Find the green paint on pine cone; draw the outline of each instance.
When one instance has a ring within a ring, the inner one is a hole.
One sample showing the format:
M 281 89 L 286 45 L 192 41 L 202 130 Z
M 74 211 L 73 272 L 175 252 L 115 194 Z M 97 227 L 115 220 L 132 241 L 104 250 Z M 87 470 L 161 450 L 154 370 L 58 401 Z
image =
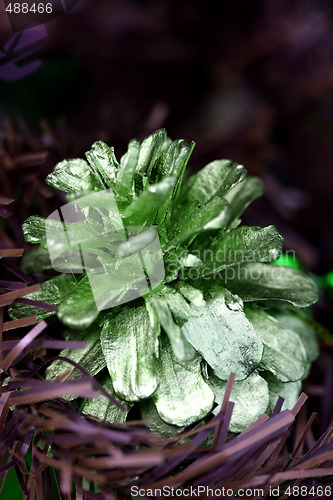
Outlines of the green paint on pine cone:
M 76 277 L 64 273 L 44 283 L 40 292 L 25 297 L 59 306 L 57 311 L 48 311 L 29 304 L 13 304 L 9 312 L 13 319 L 37 314 L 38 320 L 54 315 L 71 329 L 64 331 L 68 338 L 87 341 L 86 350 L 61 352 L 100 377 L 107 390 L 124 402 L 125 413 L 112 409 L 106 397 L 99 402 L 83 401 L 83 410 L 98 418 L 123 421 L 132 405 L 139 402 L 144 418 L 156 418 L 155 429 L 167 436 L 219 409 L 230 370 L 236 372 L 236 380 L 231 399 L 236 404 L 230 430 L 238 433 L 264 412 L 272 410 L 279 393 L 284 394 L 288 408 L 294 402 L 300 389 L 300 383 L 318 353 L 317 341 L 301 310 L 317 301 L 318 291 L 313 279 L 301 270 L 269 265 L 281 255 L 283 238 L 274 226 L 263 228 L 242 226 L 240 218 L 246 207 L 262 193 L 264 187 L 259 179 L 247 176 L 245 168 L 229 160 L 215 160 L 182 183 L 185 169 L 194 146 L 183 140 L 172 141 L 162 129 L 140 142 L 133 138 L 127 151 L 118 162 L 114 148 L 97 141 L 86 155 L 87 161 L 78 158 L 61 161 L 46 179 L 47 184 L 65 192 L 69 201 L 80 200 L 81 210 L 86 220 L 65 223 L 72 240 L 88 252 L 92 262 L 98 262 L 104 272 L 111 268 L 115 253 L 126 250 L 126 226 L 152 227 L 158 234 L 165 268 L 165 279 L 156 288 L 152 287 L 143 297 L 102 312 L 97 309 L 85 266 Z M 46 222 L 41 216 L 32 216 L 23 224 L 23 232 L 27 241 L 38 246 L 24 257 L 23 265 L 30 273 L 52 268 L 47 249 L 47 229 L 63 253 L 67 244 L 57 241 L 57 232 L 65 227 L 58 221 Z M 107 306 L 113 296 L 127 296 L 129 279 L 136 274 L 131 265 L 124 264 L 113 278 L 117 283 L 117 292 L 103 279 L 100 284 L 99 302 Z M 47 369 L 48 377 L 54 378 L 69 367 L 57 360 Z M 141 251 L 147 244 L 147 232 L 136 236 L 133 252 Z M 99 194 L 107 189 L 114 194 L 111 202 Z M 102 235 L 103 229 L 108 231 L 108 240 Z M 140 277 L 136 277 L 135 287 L 139 287 Z

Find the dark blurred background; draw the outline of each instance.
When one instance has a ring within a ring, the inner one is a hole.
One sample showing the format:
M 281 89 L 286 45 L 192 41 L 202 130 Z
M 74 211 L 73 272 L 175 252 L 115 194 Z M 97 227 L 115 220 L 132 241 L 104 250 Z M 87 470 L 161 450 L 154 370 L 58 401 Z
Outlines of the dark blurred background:
M 175 0 L 80 0 L 71 11 L 40 27 L 31 28 L 24 33 L 24 44 L 30 47 L 30 52 L 19 60 L 16 66 L 0 67 L 0 118 L 2 142 L 2 193 L 12 198 L 13 189 L 22 194 L 21 219 L 31 210 L 26 203 L 39 201 L 37 210 L 43 212 L 49 208 L 44 200 L 53 196 L 40 186 L 45 174 L 63 157 L 82 155 L 94 140 L 101 139 L 115 146 L 120 156 L 131 137 L 141 138 L 160 127 L 166 127 L 171 137 L 196 141 L 197 145 L 189 167 L 196 170 L 215 158 L 230 158 L 245 165 L 250 174 L 260 176 L 266 184 L 266 195 L 247 210 L 245 223 L 259 225 L 276 224 L 285 237 L 285 248 L 294 250 L 304 266 L 320 276 L 333 270 L 332 192 L 333 180 L 333 6 L 332 0 L 235 0 L 231 1 Z M 0 48 L 14 36 L 4 10 L 0 22 Z M 24 75 L 29 63 L 33 69 L 36 60 L 41 61 L 38 68 Z M 45 31 L 36 42 L 38 28 Z

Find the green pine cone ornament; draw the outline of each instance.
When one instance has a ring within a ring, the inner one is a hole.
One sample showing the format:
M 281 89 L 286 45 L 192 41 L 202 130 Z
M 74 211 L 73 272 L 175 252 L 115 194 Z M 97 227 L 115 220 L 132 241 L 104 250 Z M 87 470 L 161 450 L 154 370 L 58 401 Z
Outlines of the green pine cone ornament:
M 49 252 L 50 244 L 60 257 L 55 269 L 67 271 L 43 283 L 40 292 L 29 295 L 32 300 L 59 306 L 56 312 L 26 304 L 15 304 L 10 311 L 12 319 L 34 315 L 40 320 L 55 314 L 66 327 L 64 334 L 66 338 L 86 341 L 85 349 L 60 353 L 79 363 L 101 382 L 105 388 L 122 402 L 126 411 L 115 408 L 103 395 L 97 400 L 82 401 L 83 410 L 101 419 L 124 422 L 133 405 L 139 405 L 142 417 L 154 421 L 153 429 L 166 437 L 219 409 L 230 372 L 237 373 L 231 397 L 235 404 L 230 430 L 239 433 L 265 412 L 271 411 L 279 395 L 285 399 L 284 407 L 292 408 L 300 392 L 301 380 L 307 376 L 311 363 L 319 355 L 316 337 L 308 322 L 306 309 L 317 300 L 317 287 L 313 280 L 301 270 L 270 264 L 281 255 L 283 239 L 275 227 L 250 227 L 241 225 L 240 217 L 245 208 L 263 192 L 261 180 L 247 176 L 244 167 L 227 160 L 217 160 L 182 182 L 185 169 L 194 145 L 183 140 L 171 141 L 164 130 L 159 130 L 140 143 L 132 139 L 125 154 L 118 163 L 113 149 L 98 141 L 86 155 L 88 162 L 81 159 L 66 160 L 58 164 L 46 180 L 48 184 L 65 192 L 82 219 L 73 222 L 32 216 L 22 225 L 26 241 L 39 245 L 24 258 L 24 269 L 29 273 L 52 268 Z M 69 366 L 57 360 L 48 368 L 47 378 L 55 378 Z M 75 246 L 85 253 L 77 265 L 68 256 Z M 151 249 L 154 233 L 157 246 Z M 80 376 L 74 371 L 70 377 Z

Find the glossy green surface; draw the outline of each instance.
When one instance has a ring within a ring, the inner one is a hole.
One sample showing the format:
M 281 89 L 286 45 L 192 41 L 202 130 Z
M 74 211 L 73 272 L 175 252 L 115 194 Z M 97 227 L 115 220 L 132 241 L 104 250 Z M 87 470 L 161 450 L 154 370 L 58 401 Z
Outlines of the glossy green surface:
M 231 371 L 236 373 L 236 379 L 241 380 L 247 377 L 260 363 L 263 351 L 263 345 L 253 326 L 244 313 L 241 300 L 231 294 L 228 290 L 216 286 L 211 291 L 207 305 L 203 307 L 193 307 L 191 317 L 183 327 L 184 335 L 202 356 L 220 379 L 227 380 Z
M 160 382 L 158 387 L 152 397 L 158 412 L 162 420 L 169 424 L 179 426 L 177 427 L 187 426 L 196 421 L 204 417 L 212 408 L 214 401 L 214 394 L 202 377 L 200 366 L 200 357 L 187 363 L 179 361 L 174 355 L 168 339 L 162 336 L 161 341 L 163 355 L 158 366 L 158 371 Z
M 157 359 L 159 355 L 158 346 L 158 340 L 160 333 L 160 325 L 155 314 L 147 311 L 143 306 L 139 308 L 124 309 L 115 319 L 105 322 L 101 334 L 101 345 L 116 394 L 121 398 L 127 401 L 136 401 L 147 398 L 153 394 L 157 387 L 159 382 Z
M 283 397 L 284 401 L 280 411 L 287 409 L 291 410 L 293 408 L 297 401 L 301 392 L 302 382 L 301 380 L 294 382 L 285 383 L 278 381 L 270 372 L 265 372 L 263 375 L 265 379 L 268 383 L 269 395 L 269 410 L 272 412 L 279 397 Z
M 230 424 L 230 431 L 238 433 L 241 432 L 256 421 L 261 415 L 265 413 L 268 407 L 270 400 L 268 383 L 260 375 L 256 370 L 244 380 L 235 382 L 232 389 L 230 400 L 235 403 Z M 214 411 L 215 415 L 220 411 L 227 383 L 222 381 L 214 375 L 210 375 L 208 382 L 215 395 L 215 400 L 218 406 Z
M 83 401 L 83 410 L 102 420 L 124 421 L 133 403 L 139 403 L 142 417 L 153 420 L 152 429 L 166 437 L 205 417 L 212 410 L 215 400 L 220 406 L 230 371 L 237 372 L 231 400 L 236 403 L 230 429 L 238 433 L 266 411 L 272 410 L 279 392 L 286 397 L 286 406 L 291 407 L 297 396 L 301 379 L 305 377 L 318 353 L 317 339 L 302 310 L 318 299 L 317 286 L 310 276 L 298 269 L 270 265 L 281 256 L 283 237 L 273 225 L 264 228 L 242 226 L 240 218 L 246 207 L 263 192 L 263 184 L 259 179 L 248 176 L 244 167 L 228 160 L 215 160 L 183 182 L 183 175 L 194 145 L 182 140 L 172 141 L 162 128 L 141 142 L 134 139 L 129 143 L 127 152 L 118 160 L 113 148 L 100 141 L 94 143 L 84 159 L 63 160 L 46 179 L 49 185 L 65 192 L 75 211 L 81 212 L 82 220 L 66 223 L 37 216 L 30 217 L 22 227 L 27 242 L 40 245 L 23 258 L 25 271 L 36 272 L 52 268 L 47 249 L 51 247 L 58 250 L 56 270 L 81 274 L 62 274 L 44 283 L 41 292 L 25 297 L 60 306 L 57 311 L 48 311 L 24 304 L 14 303 L 9 312 L 13 319 L 37 314 L 38 321 L 54 314 L 68 328 L 64 333 L 67 338 L 87 341 L 87 347 L 80 351 L 64 351 L 60 353 L 78 362 L 92 374 L 98 376 L 107 390 L 123 401 L 127 411 L 121 413 L 102 395 L 98 401 Z M 48 378 L 57 378 L 66 368 L 65 363 L 54 362 L 47 370 Z M 79 246 L 84 256 L 81 271 L 69 251 Z M 158 276 L 157 254 L 159 250 L 164 273 Z M 59 239 L 59 233 L 65 229 L 67 238 Z M 152 247 L 152 235 L 159 244 Z
M 246 175 L 246 171 L 243 166 L 237 164 L 229 160 L 217 160 L 210 163 L 184 183 L 180 198 L 180 202 L 187 203 L 197 200 L 202 204 L 209 202 L 215 195 L 225 196 L 233 187 L 244 179 Z
M 106 362 L 102 350 L 100 342 L 100 329 L 96 324 L 82 332 L 78 332 L 75 330 L 66 330 L 62 335 L 68 340 L 85 342 L 86 344 L 83 349 L 74 349 L 76 350 L 65 349 L 61 351 L 60 356 L 68 358 L 77 363 L 86 370 L 93 376 L 99 373 L 106 366 Z M 56 360 L 46 369 L 46 375 L 47 379 L 52 380 L 57 378 L 69 369 L 70 373 L 67 378 L 73 379 L 82 376 L 81 372 L 70 364 L 60 360 Z
M 235 273 L 226 273 L 222 280 L 230 290 L 241 296 L 244 301 L 260 301 L 265 300 L 284 301 L 301 308 L 307 307 L 314 303 L 318 300 L 318 289 L 316 284 L 313 279 L 302 271 L 282 266 L 272 266 L 267 264 L 256 262 L 244 264 L 235 269 Z
M 102 421 L 121 423 L 125 422 L 129 411 L 134 404 L 119 399 L 114 391 L 111 378 L 107 374 L 102 376 L 99 381 L 106 391 L 122 405 L 124 409 L 119 408 L 109 400 L 106 396 L 102 394 L 96 399 L 84 399 L 81 406 L 83 412 Z
M 282 382 L 291 382 L 299 380 L 303 378 L 307 365 L 307 357 L 304 345 L 298 333 L 285 327 L 282 323 L 262 309 L 247 307 L 246 314 L 252 323 L 264 346 L 263 355 L 259 368 L 265 370 L 272 372 L 277 379 Z

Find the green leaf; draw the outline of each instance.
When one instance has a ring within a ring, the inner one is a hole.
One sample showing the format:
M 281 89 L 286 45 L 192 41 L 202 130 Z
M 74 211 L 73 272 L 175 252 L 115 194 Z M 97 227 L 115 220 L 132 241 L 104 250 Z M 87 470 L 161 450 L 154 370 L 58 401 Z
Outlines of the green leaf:
M 53 305 L 57 305 L 76 288 L 77 282 L 74 276 L 67 274 L 57 276 L 41 284 L 41 288 L 40 291 L 29 294 L 23 298 L 38 301 Z M 31 316 L 37 315 L 37 322 L 48 317 L 56 314 L 56 311 L 51 311 L 26 304 L 14 303 L 9 309 L 9 315 L 13 320 Z
M 282 411 L 287 409 L 292 410 L 298 399 L 301 391 L 302 386 L 302 382 L 301 380 L 293 382 L 282 382 L 278 380 L 269 372 L 264 372 L 262 375 L 268 383 L 269 393 L 269 409 L 271 413 L 274 408 L 280 395 L 284 400 L 281 410 Z
M 164 252 L 165 281 L 167 284 L 177 279 L 177 277 L 184 278 L 188 271 L 186 268 L 199 268 L 203 266 L 203 262 L 198 257 L 182 247 L 174 248 L 168 250 Z M 164 247 L 168 245 L 165 243 Z
M 256 177 L 246 177 L 243 181 L 239 183 L 235 186 L 227 193 L 225 197 L 229 204 L 231 208 L 231 212 L 229 224 L 233 221 L 237 220 L 248 206 L 252 202 L 263 194 L 264 188 L 262 181 Z
M 27 254 L 23 255 L 22 264 L 22 268 L 23 272 L 28 273 L 33 273 L 43 271 L 47 269 L 52 269 L 53 267 L 50 258 L 48 250 L 41 245 L 31 249 Z
M 245 315 L 242 308 L 242 302 L 239 298 L 234 296 L 227 290 L 215 285 L 211 290 L 205 307 L 192 306 L 192 316 L 183 327 L 182 331 L 186 338 L 204 358 L 220 379 L 227 380 L 231 371 L 236 372 L 236 379 L 241 380 L 247 377 L 260 363 L 262 356 L 263 348 L 262 343 L 251 324 Z
M 260 369 L 270 371 L 280 382 L 293 382 L 303 378 L 307 364 L 307 358 L 305 349 L 299 335 L 295 332 L 287 328 L 275 318 L 263 310 L 255 307 L 247 306 L 245 309 L 246 314 L 264 344 L 264 348 L 262 360 L 260 364 Z
M 297 307 L 307 307 L 314 303 L 318 300 L 318 289 L 313 279 L 302 271 L 296 269 L 254 262 L 244 264 L 238 267 L 227 269 L 221 278 L 221 282 L 226 286 L 234 293 L 238 294 L 244 301 L 270 300 L 285 301 L 290 303 Z
M 108 399 L 105 395 L 101 394 L 98 399 L 85 399 L 82 401 L 81 408 L 84 413 L 94 417 L 101 421 L 113 423 L 124 423 L 133 404 L 119 399 L 114 391 L 111 379 L 108 373 L 98 380 L 106 391 L 120 403 L 124 406 L 124 410 L 119 408 Z
M 66 232 L 60 232 L 52 231 L 52 224 L 47 236 L 47 246 L 53 257 L 53 263 L 56 270 L 67 272 L 72 272 L 81 273 L 83 269 L 88 272 L 100 272 L 104 263 L 109 263 L 111 259 L 113 262 L 118 249 L 126 234 L 122 224 L 119 230 L 117 218 L 112 212 L 108 212 L 108 216 L 109 220 L 103 221 L 108 218 L 105 214 L 101 215 L 97 209 L 88 209 L 87 220 L 73 223 L 66 223 Z M 48 226 L 48 220 L 45 226 Z
M 24 222 L 22 226 L 22 230 L 25 240 L 30 243 L 35 244 L 40 243 L 44 240 L 46 232 L 46 218 L 39 216 L 31 216 Z M 48 227 L 50 231 L 54 230 L 55 232 L 64 231 L 64 225 L 62 222 L 50 219 L 48 219 Z
M 99 312 L 96 306 L 95 298 L 91 289 L 88 277 L 85 275 L 80 281 L 73 292 L 67 295 L 61 303 L 58 309 L 58 317 L 60 321 L 71 328 L 83 330 L 91 325 L 98 316 Z
M 154 224 L 158 211 L 161 206 L 169 197 L 175 183 L 175 178 L 171 177 L 167 177 L 157 184 L 148 187 L 148 189 L 144 191 L 125 209 L 124 214 L 125 224 L 129 226 Z
M 193 142 L 190 146 L 185 140 L 177 140 L 172 142 L 171 142 L 169 146 L 165 149 L 164 153 L 158 158 L 155 168 L 153 172 L 155 178 L 157 182 L 168 176 L 174 176 L 178 179 L 176 180 L 181 183 L 184 171 L 190 155 L 194 147 Z
M 88 371 L 91 376 L 94 376 L 102 370 L 107 365 L 101 348 L 100 341 L 101 328 L 95 324 L 79 334 L 74 330 L 66 330 L 63 334 L 66 340 L 82 341 L 86 343 L 86 346 L 82 349 L 65 349 L 61 351 L 60 356 L 66 357 L 77 363 L 83 368 Z M 82 373 L 70 364 L 60 360 L 56 360 L 46 369 L 46 377 L 49 381 L 55 379 L 68 370 L 71 371 L 70 375 L 65 379 L 70 380 L 81 377 Z
M 158 130 L 151 135 L 144 139 L 140 147 L 139 157 L 137 164 L 137 172 L 142 174 L 147 173 L 147 177 L 149 180 L 150 173 L 153 168 L 157 158 L 163 149 L 163 145 L 167 139 L 167 134 L 165 129 L 160 129 L 162 130 Z
M 181 294 L 180 294 L 168 287 L 165 287 L 161 292 L 151 296 L 146 299 L 146 306 L 149 311 L 155 311 L 164 330 L 168 336 L 172 346 L 175 355 L 179 360 L 188 361 L 193 359 L 195 355 L 195 352 L 193 348 L 186 339 L 181 329 L 181 327 L 192 313 L 191 309 Z
M 161 419 L 153 402 L 151 398 L 140 403 L 140 408 L 141 418 L 147 421 L 147 425 L 152 432 L 159 435 L 161 439 L 166 439 L 174 437 L 184 429 L 184 427 L 179 427 L 174 425 L 170 425 L 165 422 Z
M 101 185 L 107 188 L 114 186 L 116 178 L 117 169 L 119 165 L 116 159 L 114 152 L 114 148 L 109 146 L 101 141 L 97 141 L 92 145 L 92 149 L 86 153 L 87 159 L 96 177 L 99 181 Z
M 174 288 L 165 286 L 159 294 L 159 297 L 166 301 L 174 319 L 177 325 L 182 326 L 188 319 L 192 315 L 192 311 L 190 306 L 184 298 L 182 294 L 178 293 Z M 153 298 L 156 296 L 154 294 Z
M 39 243 L 46 251 L 45 253 L 41 248 L 40 252 L 35 251 L 34 255 L 38 256 L 39 260 L 45 255 L 42 262 L 36 262 L 36 266 L 29 266 L 32 272 L 36 272 L 43 264 L 42 268 L 52 268 L 49 256 L 48 248 L 57 250 L 58 259 L 57 257 L 56 268 L 66 270 L 82 269 L 83 265 L 80 258 L 78 260 L 78 250 L 72 253 L 68 253 L 70 249 L 74 249 L 78 245 L 83 249 L 88 249 L 97 254 L 102 253 L 97 246 L 100 245 L 105 247 L 108 243 L 112 243 L 112 239 L 119 239 L 119 229 L 123 229 L 121 218 L 116 216 L 113 211 L 108 211 L 109 206 L 99 207 L 97 202 L 94 208 L 87 207 L 87 220 L 75 222 L 67 222 L 66 224 L 56 220 L 43 218 L 38 216 L 33 216 L 26 220 L 23 226 L 23 231 L 26 241 L 33 243 Z M 83 210 L 85 210 L 85 203 L 81 202 Z M 24 267 L 27 267 L 27 259 L 25 259 Z M 96 202 L 95 198 L 91 203 Z M 46 239 L 46 229 L 47 231 L 47 242 Z
M 229 429 L 231 432 L 238 433 L 242 432 L 256 421 L 261 416 L 266 412 L 269 404 L 269 394 L 268 383 L 261 377 L 256 370 L 244 380 L 235 382 L 232 389 L 230 400 L 235 403 L 230 423 Z M 222 381 L 211 373 L 208 379 L 208 383 L 215 395 L 215 402 L 219 404 L 213 411 L 214 415 L 220 411 L 227 383 L 226 381 Z
M 73 193 L 81 191 L 92 191 L 104 189 L 104 186 L 98 178 L 94 174 L 89 167 L 86 161 L 76 158 L 77 159 L 64 160 L 56 165 L 53 172 L 48 175 L 46 179 L 46 183 L 67 193 Z
M 185 299 L 192 304 L 196 306 L 204 306 L 205 304 L 204 300 L 203 299 L 203 292 L 193 287 L 187 283 L 182 281 L 177 281 L 173 286 L 178 292 L 182 294 Z
M 120 161 L 120 165 L 118 171 L 115 189 L 118 194 L 128 199 L 132 199 L 134 194 L 134 185 L 133 185 L 136 168 L 138 163 L 140 148 L 140 142 L 134 139 L 129 142 L 127 152 L 122 157 Z
M 159 354 L 158 347 L 158 339 L 160 332 L 160 326 L 157 318 L 152 311 L 148 312 L 144 306 L 137 308 L 124 309 L 114 320 L 104 322 L 101 337 L 101 344 L 115 391 L 121 399 L 128 401 L 137 401 L 149 397 L 156 390 L 158 383 L 158 377 L 156 363 Z
M 314 361 L 319 355 L 319 345 L 317 339 L 316 333 L 307 322 L 296 314 L 286 311 L 276 311 L 272 310 L 272 315 L 286 327 L 291 330 L 295 331 L 300 337 L 304 346 L 307 355 L 307 359 L 310 363 Z
M 109 278 L 107 274 L 98 274 L 96 275 L 84 276 L 79 282 L 73 292 L 67 295 L 61 303 L 58 309 L 58 317 L 60 321 L 71 328 L 82 330 L 90 326 L 99 315 L 101 310 L 106 309 L 108 305 L 114 297 L 119 295 L 119 289 L 110 288 Z M 90 283 L 91 279 L 94 287 L 94 294 L 93 292 Z M 99 309 L 96 308 L 98 303 Z
M 103 189 L 103 191 L 90 193 L 90 195 L 79 199 L 75 205 L 82 211 L 86 218 L 86 220 L 68 224 L 79 228 L 83 225 L 88 226 L 91 235 L 91 233 L 101 234 L 102 231 L 119 231 L 123 230 L 123 225 L 121 215 L 119 212 L 118 206 L 112 191 Z
M 202 268 L 197 268 L 191 271 L 190 277 L 202 275 L 206 276 L 213 273 L 218 273 L 224 269 L 234 264 L 254 261 L 269 262 L 278 258 L 282 250 L 283 239 L 281 235 L 274 226 L 269 226 L 265 228 L 241 226 L 226 233 L 221 233 L 211 244 L 206 250 L 200 251 L 200 257 L 204 264 Z
M 166 336 L 161 336 L 161 357 L 158 367 L 158 371 L 160 383 L 152 397 L 160 417 L 164 421 L 169 424 L 181 427 L 185 427 L 203 418 L 209 413 L 212 408 L 214 400 L 214 394 L 201 376 L 200 361 L 199 356 L 193 361 L 186 363 L 180 361 L 174 356 L 172 348 Z
M 90 270 L 101 266 L 100 262 L 96 261 L 97 256 L 106 254 L 105 248 L 112 250 L 119 241 L 125 238 L 125 232 L 121 217 L 115 199 L 107 190 L 100 192 L 95 192 L 84 198 L 81 198 L 76 204 L 76 210 L 80 209 L 86 219 L 75 222 L 60 223 L 56 225 L 54 220 L 48 219 L 45 221 L 45 225 L 47 233 L 47 241 L 42 239 L 42 245 L 48 248 L 53 255 L 53 261 L 54 265 L 57 270 L 79 270 L 86 267 Z M 62 206 L 62 213 L 66 215 L 66 211 Z M 85 252 L 82 260 L 81 249 Z
M 217 160 L 210 163 L 196 174 L 190 177 L 190 179 L 186 181 L 181 189 L 178 201 L 180 203 L 190 203 L 197 200 L 202 204 L 204 204 L 211 200 L 214 196 L 218 195 L 224 197 L 233 187 L 244 179 L 246 175 L 246 171 L 242 165 L 239 165 L 229 160 Z
M 156 221 L 157 224 L 161 222 L 166 218 L 170 219 L 172 206 L 178 195 L 186 166 L 195 145 L 193 142 L 189 145 L 185 140 L 177 140 L 177 141 L 173 141 L 163 155 L 157 160 L 155 173 L 156 175 L 156 181 L 168 175 L 173 176 L 176 180 L 173 189 L 168 198 L 159 209 Z
M 230 208 L 227 202 L 222 198 L 216 197 L 205 205 L 198 207 L 196 202 L 186 210 L 178 220 L 173 220 L 171 217 L 169 236 L 170 241 L 169 246 L 177 246 L 201 232 L 209 230 L 222 228 L 226 225 L 229 219 L 230 212 Z
M 150 182 L 160 182 L 164 177 L 175 176 L 181 183 L 184 170 L 190 154 L 193 148 L 184 140 L 177 140 L 169 142 L 165 141 L 158 157 L 156 157 L 156 161 L 151 171 Z

